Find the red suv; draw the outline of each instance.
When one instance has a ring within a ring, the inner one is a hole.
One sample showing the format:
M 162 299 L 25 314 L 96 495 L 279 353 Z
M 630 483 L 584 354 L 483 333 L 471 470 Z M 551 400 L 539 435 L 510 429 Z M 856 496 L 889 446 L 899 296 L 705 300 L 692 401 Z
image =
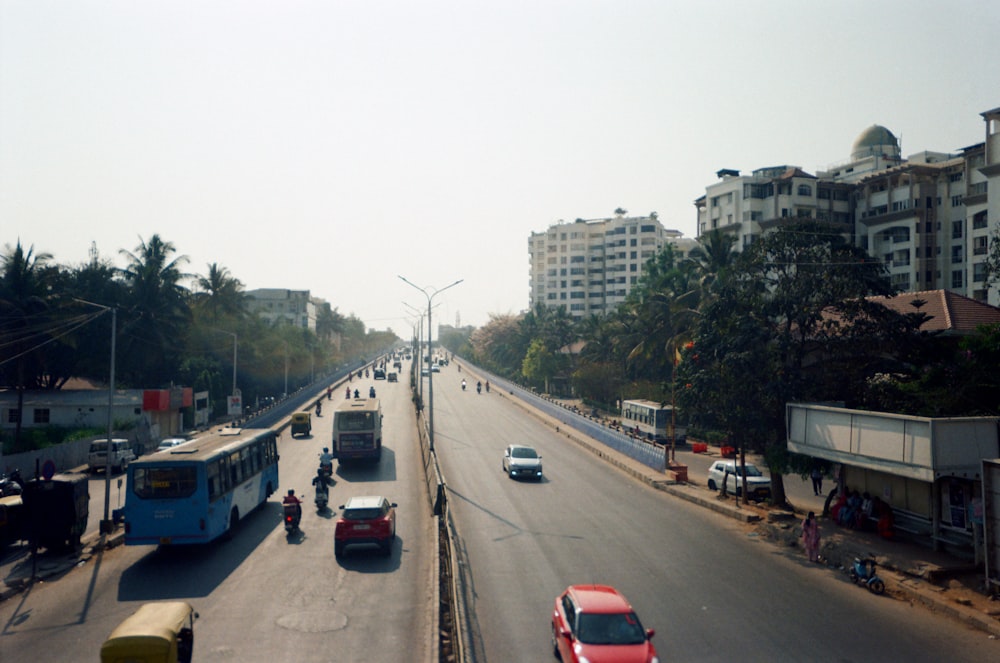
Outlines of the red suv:
M 658 663 L 659 659 L 651 640 L 654 633 L 653 628 L 644 630 L 635 612 L 622 594 L 612 587 L 604 585 L 575 585 L 568 588 L 556 599 L 552 620 L 552 642 L 554 655 L 565 663 L 586 661 L 590 663 L 612 662 Z
M 396 534 L 396 503 L 390 503 L 388 499 L 382 496 L 351 497 L 346 504 L 338 507 L 343 511 L 335 526 L 335 556 L 340 557 L 348 544 L 376 544 L 385 555 L 391 554 L 392 547 Z

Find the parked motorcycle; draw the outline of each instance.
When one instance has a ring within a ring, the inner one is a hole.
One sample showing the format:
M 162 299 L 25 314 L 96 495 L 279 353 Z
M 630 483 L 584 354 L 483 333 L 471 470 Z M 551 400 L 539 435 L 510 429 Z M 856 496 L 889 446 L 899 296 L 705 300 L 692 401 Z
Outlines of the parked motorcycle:
M 22 478 L 18 469 L 14 469 L 9 476 L 0 472 L 0 497 L 19 495 L 23 492 L 24 481 Z
M 877 595 L 883 594 L 885 590 L 885 582 L 876 574 L 877 563 L 873 556 L 865 558 L 855 558 L 853 565 L 849 572 L 852 582 L 866 587 L 873 593 Z

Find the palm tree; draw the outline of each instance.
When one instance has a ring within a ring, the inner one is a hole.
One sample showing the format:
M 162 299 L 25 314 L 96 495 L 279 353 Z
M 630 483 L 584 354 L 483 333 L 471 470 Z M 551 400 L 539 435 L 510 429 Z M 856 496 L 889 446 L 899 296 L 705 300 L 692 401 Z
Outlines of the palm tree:
M 196 283 L 201 291 L 195 294 L 195 302 L 197 306 L 207 313 L 212 320 L 225 316 L 240 318 L 246 313 L 243 285 L 240 280 L 232 276 L 228 269 L 220 266 L 216 262 L 208 265 L 208 272 L 206 276 L 197 276 Z
M 147 242 L 141 240 L 134 252 L 120 251 L 128 259 L 128 265 L 120 271 L 127 288 L 128 305 L 121 326 L 123 364 L 123 380 L 151 384 L 167 384 L 175 374 L 185 343 L 185 335 L 190 327 L 191 313 L 188 301 L 188 292 L 179 282 L 191 276 L 180 271 L 180 266 L 188 260 L 184 255 L 171 259 L 176 250 L 172 243 L 163 241 L 157 233 Z
M 47 264 L 53 257 L 47 253 L 35 253 L 32 245 L 26 252 L 19 239 L 15 247 L 6 246 L 4 254 L 0 258 L 0 322 L 0 376 L 5 384 L 14 384 L 18 394 L 17 417 L 15 424 L 15 446 L 20 435 L 23 407 L 23 393 L 26 387 L 37 386 L 40 373 L 44 373 L 44 361 L 38 349 L 52 339 L 50 334 L 51 326 L 47 316 L 54 293 L 51 289 L 59 270 Z

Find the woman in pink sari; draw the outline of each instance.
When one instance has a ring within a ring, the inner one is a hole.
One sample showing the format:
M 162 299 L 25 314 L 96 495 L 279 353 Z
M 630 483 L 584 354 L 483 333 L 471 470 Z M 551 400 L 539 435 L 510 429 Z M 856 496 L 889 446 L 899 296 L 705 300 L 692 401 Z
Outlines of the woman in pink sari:
M 813 562 L 819 562 L 819 554 L 820 532 L 817 520 L 813 511 L 809 511 L 807 518 L 802 523 L 802 535 L 803 543 L 810 561 Z

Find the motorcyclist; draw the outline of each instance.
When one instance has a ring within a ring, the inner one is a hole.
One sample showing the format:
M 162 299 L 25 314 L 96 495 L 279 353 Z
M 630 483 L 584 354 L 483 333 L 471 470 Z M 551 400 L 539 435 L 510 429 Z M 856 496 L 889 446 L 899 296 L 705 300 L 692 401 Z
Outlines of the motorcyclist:
M 488 380 L 485 383 L 485 389 L 488 394 L 490 390 L 490 384 Z
M 327 389 L 327 396 L 328 400 L 331 400 L 332 398 L 332 386 L 328 386 Z
M 321 493 L 325 496 L 328 495 L 328 488 L 333 481 L 321 466 L 317 471 L 317 475 L 312 479 L 312 485 L 316 488 L 317 494 Z
M 374 386 L 371 386 L 369 390 L 369 398 L 375 398 L 376 394 L 376 392 Z
M 301 508 L 302 501 L 298 499 L 295 495 L 294 489 L 289 489 L 282 502 L 283 506 L 294 505 L 296 513 L 295 520 L 297 525 L 302 513 L 302 506 Z
M 481 393 L 482 389 L 482 383 L 481 381 L 477 381 L 477 393 Z
M 333 456 L 329 452 L 329 447 L 324 447 L 319 457 L 320 459 L 320 464 L 321 470 L 325 466 L 332 468 L 332 464 Z
M 316 403 L 316 407 L 315 411 L 317 416 L 321 416 L 322 405 L 322 401 L 318 400 Z
M 349 386 L 346 389 L 345 399 L 350 399 L 351 397 L 351 390 Z
M 462 390 L 465 390 L 467 385 L 466 381 L 464 378 L 461 383 Z
M 355 399 L 359 399 L 360 397 L 360 393 L 358 389 L 355 389 L 354 392 L 354 397 Z

